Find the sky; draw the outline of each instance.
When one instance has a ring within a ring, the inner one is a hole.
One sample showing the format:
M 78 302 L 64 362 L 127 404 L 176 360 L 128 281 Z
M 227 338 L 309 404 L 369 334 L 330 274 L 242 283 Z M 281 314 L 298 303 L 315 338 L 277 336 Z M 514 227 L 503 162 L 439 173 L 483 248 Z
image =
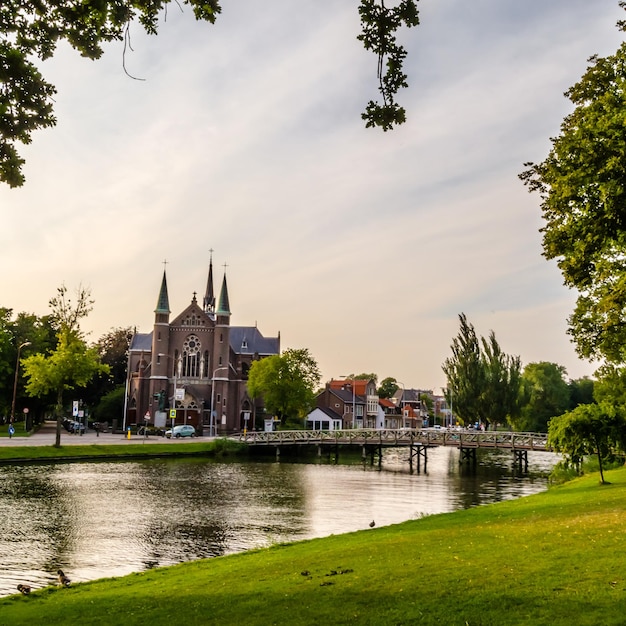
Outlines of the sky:
M 2 306 L 39 315 L 49 314 L 48 302 L 62 283 L 73 293 L 80 285 L 88 287 L 96 304 L 84 326 L 93 342 L 112 328 L 134 326 L 141 332 L 151 332 L 162 274 L 166 267 L 172 318 L 204 292 L 211 252 L 217 290 L 226 270 L 233 325 L 257 325 L 265 336 L 281 335 L 281 348 L 307 348 L 319 364 L 323 380 L 364 372 L 395 378 L 406 387 L 438 389 L 446 384 L 441 367 L 459 330 L 458 314 L 465 313 L 480 336 L 493 331 L 504 352 L 520 356 L 523 364 L 547 360 L 564 366 L 570 378 L 592 375 L 597 365 L 579 360 L 566 330 L 577 294 L 565 288 L 556 263 L 542 258 L 540 197 L 529 194 L 518 178 L 525 162 L 544 160 L 570 104 L 562 93 L 580 78 L 591 54 L 612 55 L 622 40 L 614 23 L 625 15 L 614 0 L 421 0 L 419 26 L 402 32 L 409 86 L 397 99 L 407 109 L 407 123 L 390 132 L 365 128 L 360 116 L 370 98 L 377 100 L 376 58 L 360 46 L 357 1 L 306 0 L 226 0 L 215 25 L 195 22 L 190 8 L 171 6 L 156 38 L 134 24 L 124 63 L 133 80 L 123 70 L 123 43 L 107 44 L 104 57 L 94 63 L 62 44 L 54 58 L 40 65 L 45 78 L 56 85 L 56 127 L 34 133 L 32 145 L 24 147 L 26 185 L 19 189 L 0 186 Z

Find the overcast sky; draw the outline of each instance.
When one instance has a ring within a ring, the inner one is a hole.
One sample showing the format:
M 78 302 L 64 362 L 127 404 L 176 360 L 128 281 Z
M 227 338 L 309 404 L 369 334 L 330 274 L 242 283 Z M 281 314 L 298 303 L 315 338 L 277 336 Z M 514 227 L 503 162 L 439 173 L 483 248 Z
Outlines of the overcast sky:
M 562 93 L 582 76 L 590 54 L 612 54 L 622 40 L 614 23 L 624 15 L 616 0 L 428 0 L 419 2 L 421 25 L 403 33 L 410 87 L 398 97 L 407 110 L 408 123 L 389 133 L 365 128 L 359 113 L 376 97 L 376 59 L 355 40 L 359 30 L 357 1 L 305 0 L 223 0 L 223 12 L 214 26 L 195 22 L 189 7 L 182 13 L 173 3 L 157 37 L 147 37 L 134 25 L 125 67 L 138 81 L 122 72 L 122 44 L 108 45 L 103 59 L 92 63 L 65 46 L 43 68 L 44 76 L 57 86 L 55 128 L 35 133 L 32 145 L 24 148 L 26 185 L 21 189 L 0 188 L 3 223 L 0 251 L 4 273 L 2 306 L 47 315 L 49 300 L 63 282 L 73 292 L 79 284 L 90 287 L 96 305 L 85 326 L 94 341 L 113 327 L 134 326 L 144 333 L 151 330 L 165 258 L 172 317 L 188 305 L 195 290 L 202 297 L 212 248 L 217 290 L 226 265 L 233 325 L 255 325 L 268 337 L 281 333 L 282 348 L 308 348 L 320 365 L 324 380 L 363 371 L 396 378 L 407 387 L 438 388 L 446 383 L 441 370 L 463 311 L 481 336 L 493 330 L 502 348 L 527 362 L 550 361 L 564 365 L 572 379 L 594 372 L 595 365 L 579 361 L 565 331 L 576 295 L 565 288 L 555 263 L 541 257 L 539 197 L 529 195 L 517 177 L 525 161 L 542 161 L 570 105 Z

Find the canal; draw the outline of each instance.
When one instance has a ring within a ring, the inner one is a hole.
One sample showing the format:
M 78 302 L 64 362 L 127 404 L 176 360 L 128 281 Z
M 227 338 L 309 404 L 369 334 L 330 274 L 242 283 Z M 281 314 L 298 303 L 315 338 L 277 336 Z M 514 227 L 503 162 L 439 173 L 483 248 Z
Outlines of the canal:
M 528 495 L 546 489 L 548 473 L 558 458 L 554 454 L 537 452 L 529 454 L 529 473 L 518 475 L 513 469 L 511 452 L 482 451 L 476 469 L 459 464 L 459 451 L 450 447 L 430 450 L 426 472 L 409 474 L 406 450 L 386 451 L 382 470 L 355 462 L 351 464 L 248 462 L 218 462 L 194 459 L 18 465 L 3 466 L 0 487 L 0 596 L 16 592 L 17 583 L 27 583 L 35 588 L 54 584 L 59 567 L 75 582 L 122 575 L 161 566 L 231 553 L 288 541 L 366 529 L 372 521 L 378 526 Z

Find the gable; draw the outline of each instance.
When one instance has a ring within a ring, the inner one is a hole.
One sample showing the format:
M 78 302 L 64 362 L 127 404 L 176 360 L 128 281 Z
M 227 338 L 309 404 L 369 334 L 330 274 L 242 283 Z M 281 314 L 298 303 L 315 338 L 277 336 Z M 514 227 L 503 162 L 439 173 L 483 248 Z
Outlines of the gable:
M 170 326 L 207 327 L 213 327 L 215 324 L 213 319 L 199 306 L 195 298 L 186 309 L 185 309 L 171 322 Z

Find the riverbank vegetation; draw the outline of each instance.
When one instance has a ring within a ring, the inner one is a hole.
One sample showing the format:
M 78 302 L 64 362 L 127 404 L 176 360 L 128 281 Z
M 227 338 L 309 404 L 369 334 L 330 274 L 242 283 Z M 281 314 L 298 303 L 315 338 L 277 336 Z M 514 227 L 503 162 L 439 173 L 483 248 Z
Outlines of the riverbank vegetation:
M 0 447 L 0 462 L 31 461 L 57 461 L 123 459 L 149 457 L 213 456 L 221 458 L 237 454 L 242 455 L 247 453 L 247 446 L 225 438 L 221 438 L 210 441 L 178 444 L 151 443 L 149 438 L 140 443 L 129 443 L 124 445 L 114 444 L 96 444 L 56 446 L 22 446 Z
M 626 511 L 626 469 L 607 471 L 608 484 L 600 486 L 598 474 L 585 476 L 541 494 L 449 514 L 435 515 L 387 527 L 306 541 L 143 572 L 125 577 L 35 590 L 28 596 L 17 595 L 0 599 L 1 622 L 14 625 L 37 623 L 45 616 L 46 624 L 235 624 L 258 625 L 361 624 L 372 625 L 407 624 L 486 625 L 540 624 L 561 625 L 622 624 L 626 605 L 626 555 L 622 524 Z

